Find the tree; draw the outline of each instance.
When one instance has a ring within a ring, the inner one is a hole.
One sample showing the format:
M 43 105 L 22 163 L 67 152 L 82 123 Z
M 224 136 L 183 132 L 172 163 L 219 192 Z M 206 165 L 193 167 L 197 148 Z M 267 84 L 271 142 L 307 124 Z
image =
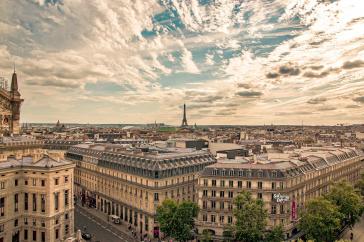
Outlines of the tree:
M 234 230 L 235 234 L 235 239 L 239 241 L 250 242 L 262 241 L 264 236 L 264 232 L 267 224 L 267 212 L 264 208 L 264 204 L 262 200 L 258 199 L 253 199 L 250 192 L 243 191 L 236 197 L 234 201 L 235 207 L 233 212 L 236 219 Z
M 267 232 L 266 235 L 265 242 L 279 242 L 284 241 L 284 233 L 283 228 L 280 224 L 279 226 L 275 226 L 272 230 Z
M 348 225 L 352 226 L 359 220 L 363 210 L 362 198 L 356 193 L 353 187 L 349 184 L 345 182 L 340 182 L 335 184 L 334 184 L 331 190 L 325 197 L 327 199 L 337 206 L 338 206 L 339 212 L 343 214 L 343 222 Z
M 324 242 L 329 242 L 334 241 L 338 230 L 340 229 L 340 223 L 342 216 L 338 209 L 338 207 L 329 201 L 322 197 L 318 197 L 320 198 L 313 199 L 308 202 L 300 220 L 299 227 L 305 234 L 307 238 L 317 241 Z
M 197 216 L 198 212 L 198 205 L 192 202 L 188 201 L 182 201 L 181 203 L 177 203 L 173 200 L 167 199 L 157 208 L 156 218 L 160 225 L 160 229 L 165 235 L 173 238 L 179 241 L 186 241 L 192 238 L 192 231 L 194 227 L 194 220 Z
M 201 241 L 204 242 L 211 242 L 212 240 L 211 231 L 210 231 L 206 229 L 204 231 L 203 229 Z
M 361 196 L 364 196 L 364 173 L 360 175 L 362 176 L 361 177 L 359 181 L 355 184 L 355 188 L 358 189 Z

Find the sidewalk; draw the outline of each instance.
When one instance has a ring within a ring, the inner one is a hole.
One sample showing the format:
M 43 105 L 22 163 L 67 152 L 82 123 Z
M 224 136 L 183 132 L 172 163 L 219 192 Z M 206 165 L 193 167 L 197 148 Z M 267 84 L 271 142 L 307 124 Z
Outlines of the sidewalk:
M 364 241 L 364 215 L 363 215 L 360 220 L 356 223 L 353 229 L 354 230 L 347 229 L 343 234 L 342 239 L 346 239 L 349 240 L 350 238 L 350 233 L 353 232 L 354 238 L 352 241 L 355 242 L 360 242 Z
M 140 236 L 137 232 L 137 236 L 135 238 L 132 234 L 132 232 L 127 229 L 127 226 L 123 221 L 122 224 L 115 224 L 107 220 L 108 216 L 108 215 L 94 208 L 90 208 L 85 206 L 83 207 L 79 204 L 78 203 L 75 205 L 75 209 L 78 209 L 90 215 L 92 218 L 100 223 L 105 224 L 120 232 L 124 237 L 126 237 L 128 241 L 140 241 Z

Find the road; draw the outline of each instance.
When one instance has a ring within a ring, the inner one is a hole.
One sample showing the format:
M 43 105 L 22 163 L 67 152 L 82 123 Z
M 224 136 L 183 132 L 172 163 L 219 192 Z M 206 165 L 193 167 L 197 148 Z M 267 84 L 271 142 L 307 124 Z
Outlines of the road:
M 91 241 L 95 242 L 99 241 L 100 242 L 135 242 L 135 240 L 131 240 L 122 233 L 106 222 L 103 221 L 80 209 L 76 207 L 75 212 L 75 226 L 76 232 L 79 228 L 82 232 L 85 225 L 86 227 L 86 232 L 92 234 L 92 239 Z
M 364 215 L 363 215 L 360 220 L 360 221 L 356 223 L 353 229 L 353 233 L 354 237 L 353 242 L 363 242 L 364 240 Z M 344 234 L 343 239 L 350 239 L 350 236 L 351 230 L 347 230 Z

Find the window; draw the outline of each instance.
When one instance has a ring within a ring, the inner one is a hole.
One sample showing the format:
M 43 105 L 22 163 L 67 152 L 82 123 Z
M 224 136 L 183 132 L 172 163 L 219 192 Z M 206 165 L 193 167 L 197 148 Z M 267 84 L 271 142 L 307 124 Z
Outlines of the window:
M 207 190 L 203 190 L 203 197 L 207 197 L 208 190 L 207 192 Z
M 69 225 L 65 225 L 65 234 L 68 235 L 69 231 Z
M 66 175 L 64 178 L 64 183 L 68 183 L 69 179 L 68 175 L 67 177 Z
M 46 202 L 46 195 L 45 194 L 41 194 L 41 212 L 45 212 Z
M 275 190 L 276 188 L 276 183 L 274 182 L 272 182 L 272 190 Z
M 203 214 L 203 221 L 205 221 L 206 223 L 207 219 L 207 215 L 205 214 Z
M 17 227 L 18 225 L 18 219 L 15 219 L 14 222 L 14 227 Z
M 242 181 L 238 181 L 238 188 L 242 188 Z
M 271 208 L 271 214 L 276 214 L 276 205 L 272 205 Z
M 0 216 L 4 216 L 5 212 L 4 214 L 5 210 L 5 198 L 3 197 L 1 198 L 0 199 Z
M 0 187 L 1 189 L 5 189 L 5 182 L 0 182 Z
M 211 215 L 211 222 L 214 222 L 212 223 L 216 222 L 216 218 L 215 215 Z
M 280 189 L 283 189 L 284 187 L 284 183 L 282 182 L 278 183 L 280 184 Z
M 229 181 L 229 187 L 233 187 L 234 182 L 233 181 Z
M 26 180 L 28 179 L 24 180 L 24 185 L 28 185 L 28 180 Z
M 45 180 L 43 178 L 41 181 L 41 186 L 44 187 L 45 185 Z
M 215 187 L 216 187 L 216 180 L 212 180 L 212 186 Z
M 26 229 L 24 229 L 24 240 L 28 240 L 28 230 Z
M 68 220 L 69 218 L 69 214 L 67 212 L 65 215 L 65 220 Z
M 18 212 L 18 194 L 14 194 L 14 212 Z
M 258 199 L 262 199 L 263 197 L 262 193 L 258 193 L 257 196 Z
M 54 179 L 55 185 L 59 185 L 59 178 L 56 178 Z
M 37 239 L 37 232 L 35 231 L 33 231 L 33 241 L 36 241 Z
M 233 198 L 233 191 L 229 191 L 228 193 L 228 197 L 231 198 Z
M 64 193 L 64 202 L 66 208 L 69 204 L 69 190 L 65 190 Z
M 231 224 L 232 224 L 232 220 L 233 220 L 232 216 L 228 216 L 228 223 Z
M 36 186 L 36 179 L 34 178 L 33 177 L 32 182 L 33 186 Z
M 224 202 L 220 202 L 220 209 L 223 210 L 224 208 Z
M 251 181 L 247 181 L 247 188 L 250 189 L 251 187 Z
M 262 189 L 262 182 L 258 182 L 258 189 Z
M 15 179 L 14 183 L 15 181 L 15 186 L 18 186 L 18 179 Z
M 207 209 L 207 201 L 203 201 L 203 209 Z
M 36 219 L 33 219 L 32 222 L 33 226 L 36 226 Z
M 224 215 L 220 215 L 219 220 L 220 223 L 224 223 Z
M 24 193 L 24 210 L 27 211 L 28 209 L 28 193 Z
M 216 208 L 216 201 L 211 201 L 211 208 L 214 209 Z
M 233 204 L 232 203 L 228 203 L 228 210 L 231 211 L 232 211 L 233 207 Z
M 209 180 L 205 179 L 203 181 L 204 186 L 208 186 L 208 181 Z
M 57 193 L 54 193 L 54 206 L 55 210 L 58 210 L 59 208 L 59 192 L 55 192 Z
M 45 221 L 43 219 L 41 222 L 41 226 L 44 227 L 45 227 Z
M 59 237 L 59 230 L 57 228 L 55 231 L 55 238 L 58 239 Z
M 0 233 L 3 232 L 4 232 L 4 224 L 1 224 L 0 227 Z
M 32 194 L 33 200 L 32 198 L 33 202 L 33 211 L 37 211 L 37 200 L 36 202 L 37 198 L 36 200 L 36 194 Z
M 211 192 L 211 197 L 216 197 L 216 192 L 217 191 L 213 190 Z
M 282 203 L 280 206 L 280 214 L 284 214 L 284 205 Z
M 28 223 L 28 218 L 25 217 L 24 220 L 24 225 L 27 225 Z
M 41 232 L 41 241 L 44 242 L 46 241 L 45 236 L 45 232 Z
M 223 180 L 220 181 L 220 186 L 223 187 L 225 187 L 225 181 Z
M 159 201 L 159 194 L 158 193 L 154 193 L 154 201 Z

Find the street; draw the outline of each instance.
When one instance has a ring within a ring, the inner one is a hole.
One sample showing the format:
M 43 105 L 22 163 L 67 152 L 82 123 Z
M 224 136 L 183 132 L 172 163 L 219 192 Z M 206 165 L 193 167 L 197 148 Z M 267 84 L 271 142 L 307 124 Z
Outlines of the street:
M 353 231 L 349 230 L 347 230 L 342 238 L 345 239 L 349 240 L 350 238 L 350 233 L 353 232 L 354 237 L 353 242 L 360 242 L 364 241 L 364 215 L 363 215 L 360 220 L 360 221 L 356 223 L 353 229 Z
M 79 228 L 83 232 L 84 225 L 86 228 L 86 232 L 92 234 L 92 240 L 90 241 L 97 242 L 133 242 L 136 240 L 132 240 L 122 233 L 106 222 L 82 210 L 76 206 L 75 211 L 75 228 L 76 232 Z

